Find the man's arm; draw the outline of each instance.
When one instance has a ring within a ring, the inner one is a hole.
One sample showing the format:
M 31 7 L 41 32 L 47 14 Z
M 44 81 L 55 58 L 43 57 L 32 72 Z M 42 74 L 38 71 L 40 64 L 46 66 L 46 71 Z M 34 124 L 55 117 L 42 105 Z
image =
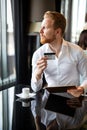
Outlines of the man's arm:
M 42 88 L 43 78 L 43 72 L 47 66 L 47 58 L 45 57 L 43 57 L 36 61 L 35 59 L 35 55 L 32 60 L 32 74 L 31 83 L 31 87 L 34 91 L 38 91 Z

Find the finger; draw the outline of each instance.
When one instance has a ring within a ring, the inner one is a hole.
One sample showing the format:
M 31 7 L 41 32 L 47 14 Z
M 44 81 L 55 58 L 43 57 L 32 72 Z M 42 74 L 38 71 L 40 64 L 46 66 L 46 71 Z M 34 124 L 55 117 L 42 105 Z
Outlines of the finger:
M 43 60 L 38 60 L 37 63 L 37 65 L 45 63 L 46 64 L 47 64 L 47 60 L 41 59 Z
M 76 90 L 77 91 L 72 90 L 74 91 L 68 90 L 67 91 L 67 92 L 75 97 L 78 97 L 82 94 Z
M 37 66 L 38 68 L 47 67 L 47 63 L 44 62 L 40 64 L 37 64 Z

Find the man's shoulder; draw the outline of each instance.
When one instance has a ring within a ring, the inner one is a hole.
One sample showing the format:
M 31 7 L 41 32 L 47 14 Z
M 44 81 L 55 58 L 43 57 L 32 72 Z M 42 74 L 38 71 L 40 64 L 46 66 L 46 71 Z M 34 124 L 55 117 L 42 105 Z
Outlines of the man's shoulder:
M 79 51 L 83 50 L 80 46 L 76 44 L 71 42 L 67 42 L 67 45 L 71 48 L 75 50 L 79 50 Z
M 66 50 L 72 55 L 76 57 L 79 56 L 83 55 L 84 52 L 82 48 L 76 44 L 68 41 L 64 41 L 65 47 L 66 45 Z

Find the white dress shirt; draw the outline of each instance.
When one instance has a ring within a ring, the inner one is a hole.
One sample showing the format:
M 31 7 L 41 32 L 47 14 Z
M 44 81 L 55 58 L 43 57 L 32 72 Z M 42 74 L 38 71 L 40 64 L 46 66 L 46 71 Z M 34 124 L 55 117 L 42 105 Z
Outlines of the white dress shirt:
M 72 85 L 79 86 L 80 84 L 80 75 L 82 75 L 84 80 L 83 81 L 81 84 L 81 86 L 85 86 L 84 87 L 85 92 L 87 88 L 87 58 L 83 51 L 80 47 L 75 44 L 70 43 L 64 40 L 63 39 L 62 47 L 60 53 L 58 57 L 55 56 L 55 60 L 48 60 L 47 67 L 44 71 L 45 78 L 48 85 L 48 87 L 57 86 L 68 86 Z M 45 125 L 47 126 L 52 120 L 56 119 L 58 124 L 59 124 L 61 128 L 61 124 L 60 121 L 61 121 L 63 125 L 65 121 L 67 121 L 69 120 L 68 124 L 66 122 L 65 126 L 66 125 L 70 125 L 66 127 L 70 128 L 72 125 L 75 126 L 75 123 L 80 122 L 78 121 L 82 119 L 81 117 L 79 120 L 76 118 L 73 119 L 69 117 L 63 115 L 62 117 L 61 114 L 58 114 L 54 112 L 48 111 L 50 110 L 45 110 L 44 107 L 48 98 L 49 94 L 50 93 L 45 90 L 42 100 L 42 107 L 41 112 L 37 112 L 40 114 L 41 114 L 41 122 Z M 35 77 L 36 66 L 37 60 L 44 56 L 44 53 L 49 53 L 53 51 L 49 48 L 49 44 L 43 44 L 39 49 L 34 52 L 32 59 L 32 72 L 31 87 L 35 92 L 39 91 L 42 87 L 42 81 L 43 83 L 42 77 L 38 82 Z M 37 113 L 34 107 L 32 107 L 32 110 L 34 117 L 38 114 Z M 67 96 L 69 94 L 61 93 L 62 94 Z M 77 113 L 78 115 L 78 112 Z
M 55 60 L 48 60 L 47 63 L 47 67 L 44 71 L 45 78 L 48 85 L 48 87 L 59 86 L 69 86 L 73 85 L 77 86 L 84 86 L 84 89 L 86 92 L 87 88 L 87 58 L 83 51 L 80 47 L 75 44 L 71 43 L 68 42 L 63 39 L 62 47 L 60 53 L 58 57 L 55 56 Z M 37 60 L 44 56 L 44 53 L 49 53 L 53 51 L 49 48 L 49 44 L 48 43 L 41 46 L 41 47 L 34 52 L 32 59 L 32 72 L 31 87 L 35 92 L 40 90 L 42 87 L 42 81 L 43 83 L 42 77 L 38 82 L 36 79 L 34 74 L 35 74 Z M 82 75 L 84 80 L 83 81 L 80 85 L 80 75 Z

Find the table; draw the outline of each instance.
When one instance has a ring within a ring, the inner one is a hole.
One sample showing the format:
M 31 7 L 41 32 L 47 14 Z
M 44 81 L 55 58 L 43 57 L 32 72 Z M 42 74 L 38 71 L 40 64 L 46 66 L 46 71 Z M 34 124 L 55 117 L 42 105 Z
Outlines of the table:
M 22 99 L 16 96 L 16 94 L 21 93 L 22 89 L 23 86 L 19 88 L 17 85 L 17 87 L 13 86 L 15 87 L 9 88 L 0 92 L 0 97 L 2 102 L 0 105 L 2 109 L 0 109 L 0 115 L 2 115 L 0 119 L 0 130 L 46 130 L 46 126 L 47 128 L 47 130 L 50 130 L 52 119 L 53 121 L 56 117 L 57 123 L 57 127 L 53 128 L 53 130 L 60 130 L 75 129 L 81 127 L 87 119 L 86 117 L 87 109 L 87 100 L 86 96 L 82 96 L 78 98 L 75 98 L 69 95 L 68 96 L 70 97 L 67 97 L 65 93 L 62 94 L 60 93 L 56 95 L 52 93 L 49 93 L 47 97 L 44 93 L 44 91 L 37 92 L 35 96 L 30 99 Z M 49 125 L 50 122 L 50 126 Z M 49 127 L 47 127 L 48 125 Z M 3 114 L 4 113 L 6 114 Z
M 81 96 L 78 98 L 72 96 L 66 93 L 61 93 L 57 94 L 49 93 L 47 97 L 47 94 L 42 95 L 42 93 L 37 93 L 36 98 L 36 100 L 34 101 L 32 101 L 32 111 L 35 118 L 37 129 L 42 126 L 44 130 L 44 126 L 45 126 L 49 129 L 46 130 L 51 130 L 51 129 L 48 128 L 51 127 L 52 123 L 51 123 L 49 127 L 49 123 L 56 119 L 57 123 L 57 127 L 54 129 L 53 127 L 52 130 L 62 130 L 75 129 L 76 129 L 76 130 L 82 127 L 82 126 L 85 122 L 86 120 L 87 122 L 87 114 L 86 116 L 87 110 L 87 100 L 86 96 Z M 41 123 L 39 122 L 41 119 Z M 37 118 L 39 117 L 40 119 Z M 42 130 L 42 128 L 40 129 Z

